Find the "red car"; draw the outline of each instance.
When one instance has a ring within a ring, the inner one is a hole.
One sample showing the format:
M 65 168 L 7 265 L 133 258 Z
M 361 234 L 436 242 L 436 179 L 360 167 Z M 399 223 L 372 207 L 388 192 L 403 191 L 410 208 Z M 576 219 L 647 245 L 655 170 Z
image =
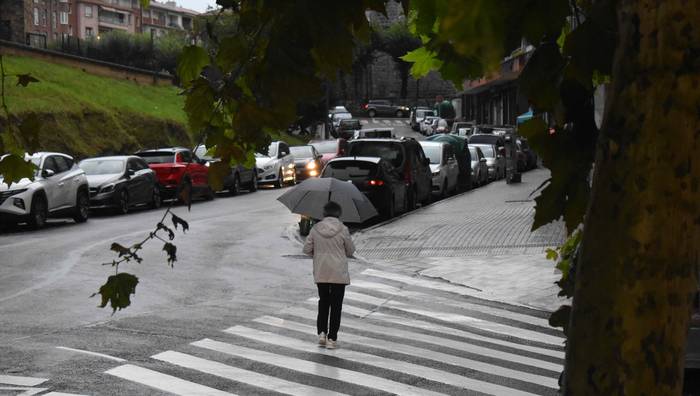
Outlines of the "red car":
M 209 168 L 205 165 L 206 162 L 197 158 L 188 148 L 164 148 L 160 149 L 139 151 L 136 155 L 142 158 L 148 163 L 150 168 L 155 172 L 160 185 L 161 195 L 164 199 L 171 198 L 177 198 L 177 189 L 183 179 L 187 176 L 191 180 L 192 192 L 193 197 L 202 197 L 206 199 L 213 199 L 214 193 L 209 184 L 208 177 Z
M 339 139 L 327 140 L 315 140 L 310 142 L 309 145 L 311 145 L 322 155 L 321 162 L 321 168 L 323 168 L 327 162 L 337 157 L 342 157 L 347 150 L 347 140 L 340 138 Z

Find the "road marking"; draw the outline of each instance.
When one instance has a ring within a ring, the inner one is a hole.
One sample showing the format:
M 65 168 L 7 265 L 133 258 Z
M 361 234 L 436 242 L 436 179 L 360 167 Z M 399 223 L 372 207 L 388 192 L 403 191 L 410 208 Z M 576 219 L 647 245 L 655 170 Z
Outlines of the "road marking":
M 50 392 L 42 396 L 86 396 L 84 395 L 70 393 L 56 392 L 55 392 Z
M 504 335 L 513 336 L 537 341 L 553 345 L 562 345 L 564 338 L 508 325 L 498 323 L 463 315 L 433 310 L 419 309 L 404 303 L 378 298 L 360 293 L 345 291 L 345 298 L 351 300 L 393 309 L 451 323 L 464 324 Z
M 112 360 L 119 362 L 126 362 L 126 360 L 121 358 L 116 357 L 105 354 L 89 351 L 85 350 L 77 349 L 61 346 L 57 346 L 56 348 L 68 351 L 85 354 L 104 358 Z
M 391 120 L 388 120 L 384 119 L 386 120 L 381 120 L 382 122 L 383 123 L 387 125 L 391 125 Z
M 4 384 L 20 386 L 35 386 L 47 381 L 48 379 L 43 378 L 31 377 L 18 376 L 6 375 L 0 375 L 0 384 Z
M 405 121 L 399 120 L 394 120 L 394 124 L 400 126 L 405 125 Z
M 12 394 L 18 396 L 31 396 L 45 391 L 50 388 L 35 388 L 29 387 L 7 386 L 0 386 L 0 391 L 14 391 L 7 394 Z M 20 391 L 24 391 L 23 393 L 16 393 Z M 0 392 L 0 394 L 5 394 L 5 392 Z
M 165 374 L 156 371 L 129 364 L 125 365 L 119 366 L 105 372 L 106 373 L 124 379 L 178 395 L 199 396 L 236 396 L 232 394 Z
M 341 396 L 345 394 L 289 381 L 266 375 L 234 367 L 224 364 L 186 354 L 173 351 L 168 351 L 152 356 L 152 358 L 180 366 L 253 386 L 283 394 L 294 395 L 318 395 Z
M 291 370 L 346 382 L 376 389 L 395 394 L 422 396 L 423 395 L 440 395 L 440 394 L 420 388 L 383 378 L 354 371 L 286 356 L 253 349 L 208 339 L 204 339 L 190 344 L 192 345 L 243 358 Z M 306 347 L 305 352 L 321 352 L 326 351 L 309 342 Z M 334 354 L 325 352 L 329 357 Z M 259 341 L 257 335 L 254 340 Z M 273 335 L 276 339 L 278 335 Z
M 521 392 L 515 389 L 480 381 L 460 375 L 435 369 L 430 367 L 388 358 L 376 355 L 350 350 L 346 348 L 330 351 L 315 347 L 316 353 L 337 357 L 346 360 L 390 370 L 415 376 L 465 389 L 494 394 L 530 395 L 526 392 Z M 231 334 L 305 352 L 310 352 L 310 346 L 316 347 L 309 342 L 249 328 L 242 326 L 236 326 L 224 331 Z M 315 328 L 302 326 L 292 330 L 315 334 Z
M 460 367 L 466 367 L 480 372 L 545 386 L 555 390 L 559 389 L 555 373 L 553 378 L 507 368 L 492 364 L 408 345 L 364 336 L 355 335 L 343 332 L 342 339 L 350 343 L 367 346 L 392 352 L 400 353 L 436 362 L 449 364 Z M 492 388 L 493 384 L 458 375 L 459 380 L 452 378 L 448 373 L 431 368 L 434 377 L 426 376 L 426 378 L 456 386 L 488 393 L 504 393 L 504 387 L 498 386 Z M 306 334 L 314 334 L 316 327 L 269 316 L 264 316 L 253 320 L 257 322 Z M 302 342 L 300 346 L 297 341 L 294 346 L 289 346 L 289 340 L 284 345 L 293 348 L 299 347 L 308 349 L 308 342 Z M 558 373 L 562 367 L 557 367 L 553 372 Z M 494 353 L 494 358 L 497 351 L 489 350 Z M 392 364 L 384 367 L 394 367 Z M 358 357 L 357 361 L 362 361 Z
M 43 392 L 48 390 L 50 388 L 25 388 L 27 389 L 26 391 L 16 395 L 17 396 L 32 396 Z
M 369 121 L 365 119 L 363 119 L 361 120 L 360 121 L 362 125 L 366 125 L 370 122 Z
M 539 317 L 518 313 L 500 308 L 460 301 L 461 302 L 455 302 L 443 297 L 434 296 L 419 292 L 406 291 L 393 286 L 380 283 L 357 280 L 352 280 L 351 288 L 355 287 L 365 289 L 375 290 L 386 294 L 425 301 L 431 300 L 440 304 L 457 308 L 471 310 L 491 315 L 539 326 L 546 328 L 550 328 L 547 320 Z
M 505 361 L 514 362 L 541 368 L 557 372 L 561 371 L 563 366 L 559 364 L 528 357 L 516 354 L 493 349 L 473 344 L 457 341 L 447 338 L 428 335 L 421 333 L 407 331 L 394 327 L 378 326 L 362 321 L 346 318 L 342 318 L 342 328 L 349 328 L 362 331 L 368 331 L 380 334 L 390 334 L 395 337 L 432 344 L 449 348 L 459 351 L 490 357 L 501 359 Z M 316 314 L 309 310 L 299 309 L 295 311 L 290 310 L 282 311 L 301 318 L 313 318 Z
M 343 304 L 343 312 L 350 314 L 363 319 L 370 317 L 375 320 L 421 329 L 433 332 L 475 340 L 488 342 L 522 350 L 563 359 L 565 355 L 563 351 L 537 347 L 499 339 L 484 336 L 476 333 L 444 326 L 424 321 L 411 318 L 404 318 L 389 314 L 381 313 L 367 310 L 347 304 Z

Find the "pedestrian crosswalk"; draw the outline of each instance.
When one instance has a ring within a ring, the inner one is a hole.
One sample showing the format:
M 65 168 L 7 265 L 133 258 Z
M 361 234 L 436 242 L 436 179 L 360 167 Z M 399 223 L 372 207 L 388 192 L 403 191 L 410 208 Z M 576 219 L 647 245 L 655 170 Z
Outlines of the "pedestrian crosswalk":
M 386 119 L 373 118 L 369 119 L 361 119 L 360 121 L 362 125 L 376 127 L 404 126 L 408 126 L 410 122 L 406 119 Z
M 328 350 L 316 344 L 314 298 L 299 302 L 281 310 L 258 317 L 247 323 L 235 323 L 214 336 L 156 354 L 138 364 L 128 363 L 107 370 L 106 374 L 128 381 L 134 386 L 143 387 L 143 395 L 154 389 L 178 395 L 280 394 L 295 395 L 351 395 L 355 394 L 442 395 L 484 394 L 499 395 L 555 395 L 558 388 L 557 380 L 563 364 L 562 335 L 547 326 L 544 312 L 481 299 L 478 291 L 465 287 L 398 273 L 367 269 L 347 288 L 337 350 Z

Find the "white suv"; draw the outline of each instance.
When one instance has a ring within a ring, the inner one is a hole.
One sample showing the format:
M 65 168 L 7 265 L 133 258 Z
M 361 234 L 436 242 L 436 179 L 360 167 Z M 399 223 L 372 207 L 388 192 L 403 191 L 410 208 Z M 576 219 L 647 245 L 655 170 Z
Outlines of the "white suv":
M 25 160 L 32 162 L 37 168 L 34 180 L 23 179 L 8 186 L 0 174 L 0 218 L 5 218 L 15 222 L 20 221 L 25 221 L 34 228 L 41 228 L 45 224 L 47 217 L 71 217 L 78 223 L 84 222 L 88 219 L 89 205 L 89 197 L 88 182 L 83 170 L 76 166 L 72 157 L 60 153 L 40 152 L 30 155 L 25 155 Z

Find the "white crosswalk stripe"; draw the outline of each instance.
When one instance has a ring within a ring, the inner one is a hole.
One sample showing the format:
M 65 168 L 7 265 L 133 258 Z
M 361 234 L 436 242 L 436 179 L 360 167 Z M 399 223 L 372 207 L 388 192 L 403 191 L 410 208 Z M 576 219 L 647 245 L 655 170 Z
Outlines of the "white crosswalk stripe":
M 342 336 L 343 340 L 348 342 L 405 354 L 420 358 L 469 368 L 485 373 L 518 379 L 523 381 L 546 385 L 555 389 L 557 385 L 554 379 L 510 369 L 474 360 L 421 348 L 415 347 L 405 344 L 351 334 L 345 331 Z M 310 326 L 282 319 L 264 316 L 254 320 L 257 322 L 279 327 L 307 334 L 313 334 L 315 328 Z M 468 388 L 490 393 L 494 391 L 493 385 L 479 381 L 473 381 Z M 517 361 L 518 356 L 510 356 L 511 361 Z M 498 357 L 496 351 L 492 351 L 493 357 Z M 465 378 L 462 376 L 460 383 L 464 383 Z M 497 390 L 502 390 L 502 387 L 496 387 Z M 556 371 L 562 368 L 557 366 Z M 479 386 L 483 389 L 475 389 Z M 521 361 L 519 363 L 527 364 Z
M 405 395 L 439 395 L 441 394 L 423 389 L 378 377 L 354 371 L 309 361 L 266 352 L 217 341 L 206 339 L 192 343 L 192 345 L 243 358 L 260 362 L 309 374 L 317 375 L 346 382 L 357 383 L 387 392 Z M 316 345 L 306 343 L 307 350 L 312 350 Z M 328 354 L 324 349 L 320 350 Z
M 152 370 L 129 364 L 119 366 L 105 372 L 112 375 L 148 386 L 157 389 L 172 393 L 176 395 L 205 396 L 230 396 L 234 394 L 218 390 L 213 388 L 198 384 Z
M 273 314 L 257 317 L 250 325 L 236 324 L 225 330 L 221 340 L 205 339 L 192 342 L 186 351 L 169 350 L 150 356 L 157 371 L 130 364 L 117 366 L 106 373 L 144 386 L 179 395 L 230 395 L 236 393 L 250 393 L 251 388 L 288 395 L 335 395 L 384 392 L 403 395 L 469 394 L 516 395 L 554 394 L 558 388 L 557 378 L 563 363 L 562 339 L 549 330 L 545 319 L 522 307 L 472 300 L 479 292 L 466 287 L 428 279 L 372 269 L 364 271 L 345 292 L 338 350 L 328 350 L 316 344 L 316 311 L 303 306 L 317 303 L 317 298 L 311 298 Z M 188 372 L 185 379 L 169 374 Z M 372 309 L 362 308 L 356 303 L 372 305 Z

